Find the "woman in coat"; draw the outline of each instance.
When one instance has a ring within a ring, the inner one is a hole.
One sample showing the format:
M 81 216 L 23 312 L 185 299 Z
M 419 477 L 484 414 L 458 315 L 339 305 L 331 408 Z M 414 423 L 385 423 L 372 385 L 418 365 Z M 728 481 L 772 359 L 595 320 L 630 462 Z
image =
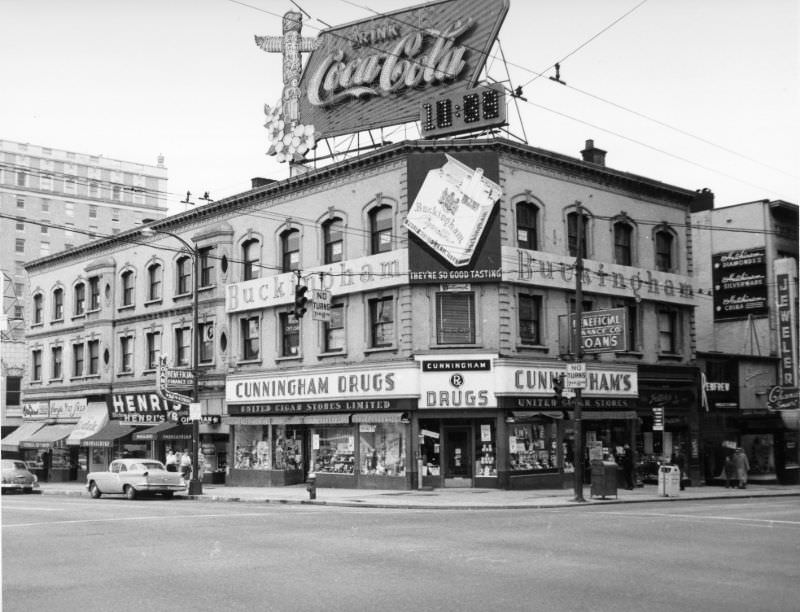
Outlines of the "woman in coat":
M 733 462 L 736 473 L 736 477 L 738 481 L 738 488 L 742 489 L 746 488 L 748 472 L 750 468 L 748 459 L 742 448 L 738 447 L 733 456 Z

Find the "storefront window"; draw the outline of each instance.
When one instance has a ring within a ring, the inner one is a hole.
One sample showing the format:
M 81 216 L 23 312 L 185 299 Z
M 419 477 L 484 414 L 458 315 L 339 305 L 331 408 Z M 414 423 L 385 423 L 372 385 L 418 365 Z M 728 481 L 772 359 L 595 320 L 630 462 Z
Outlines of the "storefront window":
M 280 425 L 273 427 L 274 469 L 281 470 L 301 470 L 303 465 L 302 440 L 302 432 L 297 428 Z
M 496 456 L 496 446 L 495 429 L 493 423 L 480 423 L 478 432 L 475 457 L 476 457 L 475 476 L 484 477 L 497 477 Z
M 312 471 L 323 473 L 332 473 L 353 474 L 355 470 L 355 442 L 352 427 L 312 427 L 310 431 L 312 443 L 311 457 Z
M 420 449 L 422 457 L 423 467 L 422 465 L 423 476 L 433 476 L 437 477 L 441 475 L 441 450 L 439 424 L 434 421 L 426 421 L 420 420 L 420 439 L 421 445 Z
M 272 469 L 270 442 L 268 436 L 268 427 L 263 425 L 243 425 L 236 428 L 235 443 L 235 456 L 234 469 L 246 469 L 267 470 Z
M 367 475 L 394 476 L 405 476 L 405 446 L 403 434 L 404 426 L 398 423 L 375 424 L 361 423 L 359 427 L 359 445 L 360 473 Z
M 557 448 L 557 426 L 555 422 L 542 422 L 540 423 L 518 423 L 510 426 L 509 445 L 510 459 L 509 463 L 511 471 L 534 470 L 555 470 L 559 468 Z

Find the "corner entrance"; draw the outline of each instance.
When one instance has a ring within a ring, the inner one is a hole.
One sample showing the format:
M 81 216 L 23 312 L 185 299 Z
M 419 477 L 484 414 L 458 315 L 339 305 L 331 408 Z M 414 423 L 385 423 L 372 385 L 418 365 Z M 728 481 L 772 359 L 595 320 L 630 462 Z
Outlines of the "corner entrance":
M 458 487 L 472 487 L 472 430 L 468 427 L 444 427 L 444 452 L 446 456 L 444 464 L 444 486 L 449 488 Z

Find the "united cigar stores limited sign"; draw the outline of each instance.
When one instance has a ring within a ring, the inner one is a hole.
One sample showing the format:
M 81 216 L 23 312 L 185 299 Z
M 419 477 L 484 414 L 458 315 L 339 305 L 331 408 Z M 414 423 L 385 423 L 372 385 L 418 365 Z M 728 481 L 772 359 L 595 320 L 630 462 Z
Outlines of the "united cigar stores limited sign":
M 385 14 L 321 31 L 300 80 L 299 116 L 302 124 L 311 125 L 325 137 L 334 136 L 418 120 L 422 101 L 475 85 L 509 7 L 508 0 L 481 1 L 477 0 L 443 0 Z

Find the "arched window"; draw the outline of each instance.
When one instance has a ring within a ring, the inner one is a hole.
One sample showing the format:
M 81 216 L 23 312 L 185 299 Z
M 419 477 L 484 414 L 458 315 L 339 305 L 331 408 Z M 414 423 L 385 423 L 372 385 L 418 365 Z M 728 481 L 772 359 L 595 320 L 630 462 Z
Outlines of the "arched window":
M 58 321 L 63 320 L 64 312 L 63 288 L 58 288 L 53 291 L 53 302 L 52 321 Z
M 343 260 L 343 223 L 342 219 L 337 217 L 329 220 L 323 223 L 324 255 L 324 263 L 327 264 L 339 262 Z
M 537 232 L 538 214 L 538 208 L 534 205 L 528 202 L 519 202 L 516 207 L 517 219 L 517 244 L 519 248 L 535 250 L 538 248 Z
M 620 221 L 614 224 L 613 229 L 614 235 L 615 263 L 628 266 L 632 265 L 633 258 L 632 253 L 632 246 L 633 228 L 628 222 Z
M 569 255 L 576 258 L 578 254 L 577 249 L 578 243 L 577 239 L 578 231 L 578 216 L 576 212 L 572 212 L 567 215 L 568 235 L 568 243 Z M 587 236 L 589 229 L 589 216 L 585 214 L 582 215 L 583 221 L 581 235 L 581 253 L 582 257 L 587 257 L 588 251 L 587 247 L 588 243 Z
M 33 324 L 43 324 L 43 295 L 40 293 L 36 293 L 33 298 Z
M 285 230 L 281 235 L 282 272 L 288 272 L 300 269 L 300 231 L 296 229 Z
M 250 239 L 242 244 L 242 251 L 243 271 L 242 280 L 251 280 L 260 277 L 260 242 L 256 239 Z
M 121 306 L 128 306 L 133 305 L 134 295 L 134 278 L 133 271 L 127 270 L 121 274 Z
M 655 230 L 654 234 L 655 254 L 655 266 L 657 270 L 667 272 L 671 271 L 675 269 L 675 236 L 666 226 Z
M 375 254 L 392 250 L 392 210 L 390 206 L 385 205 L 374 208 L 370 211 L 369 216 L 371 243 L 371 254 Z
M 86 286 L 84 282 L 79 282 L 74 287 L 74 315 L 79 316 L 85 314 L 86 308 Z
M 154 301 L 162 299 L 162 268 L 160 264 L 154 263 L 148 267 L 148 301 Z
M 191 282 L 192 284 L 192 261 L 190 256 L 183 256 L 176 261 L 176 277 L 177 281 L 176 290 L 176 295 L 182 295 L 190 293 L 192 289 Z

